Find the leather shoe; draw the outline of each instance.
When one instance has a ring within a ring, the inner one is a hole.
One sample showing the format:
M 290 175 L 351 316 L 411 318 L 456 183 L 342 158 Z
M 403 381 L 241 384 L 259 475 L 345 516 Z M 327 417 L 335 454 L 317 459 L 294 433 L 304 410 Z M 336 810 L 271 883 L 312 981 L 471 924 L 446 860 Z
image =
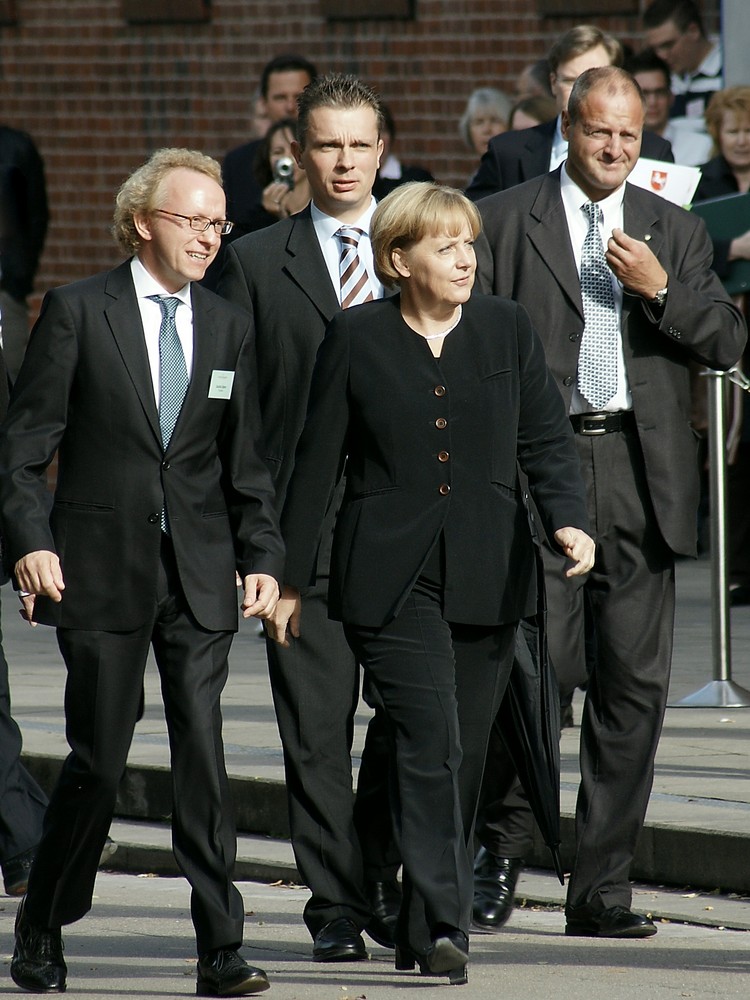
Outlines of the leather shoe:
M 482 847 L 477 854 L 474 869 L 474 894 L 472 912 L 472 923 L 478 927 L 488 929 L 498 929 L 506 923 L 512 912 L 514 904 L 516 884 L 524 863 L 522 859 L 501 857 L 493 854 Z
M 358 929 L 351 919 L 343 917 L 330 921 L 315 935 L 313 947 L 313 960 L 319 962 L 353 961 L 364 960 L 368 957 L 364 942 Z
M 264 991 L 269 988 L 270 984 L 265 972 L 259 968 L 251 966 L 244 961 L 235 949 L 222 948 L 213 950 L 200 957 L 197 964 L 197 976 L 196 995 L 223 997 L 246 996 Z
M 36 855 L 36 846 L 1 863 L 2 867 L 5 892 L 8 896 L 21 896 L 26 893 L 30 871 Z
M 426 965 L 432 974 L 448 974 L 450 985 L 465 985 L 468 981 L 467 966 L 469 950 L 468 936 L 456 928 L 445 927 L 438 931 L 425 955 Z
M 592 913 L 586 906 L 567 912 L 565 934 L 569 936 L 602 937 L 626 939 L 648 937 L 657 933 L 657 927 L 648 917 L 637 914 L 625 907 L 617 905 L 605 909 L 597 913 Z
M 370 904 L 371 918 L 365 929 L 371 938 L 383 947 L 390 948 L 395 948 L 395 930 L 402 899 L 402 894 L 400 886 L 396 879 L 388 881 L 377 881 L 369 882 L 366 887 L 366 894 Z
M 60 929 L 39 927 L 31 923 L 25 915 L 25 897 L 18 909 L 15 925 L 15 947 L 10 967 L 11 976 L 18 986 L 31 992 L 40 993 L 64 992 L 66 988 L 66 980 L 67 968 L 63 958 L 63 947 Z

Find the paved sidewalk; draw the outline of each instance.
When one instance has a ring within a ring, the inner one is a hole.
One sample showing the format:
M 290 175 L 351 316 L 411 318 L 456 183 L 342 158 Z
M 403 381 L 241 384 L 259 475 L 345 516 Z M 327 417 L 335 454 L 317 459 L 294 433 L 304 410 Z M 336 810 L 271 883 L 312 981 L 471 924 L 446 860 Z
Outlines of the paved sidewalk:
M 458 1000 L 668 1000 L 684 997 L 700 1000 L 746 999 L 750 992 L 750 937 L 749 933 L 662 922 L 655 938 L 632 942 L 567 938 L 561 932 L 561 913 L 540 908 L 518 910 L 501 934 L 472 934 L 468 987 L 445 995 L 446 980 L 394 972 L 393 953 L 368 941 L 370 961 L 320 965 L 310 961 L 310 941 L 299 917 L 307 894 L 305 890 L 245 883 L 240 885 L 246 908 L 245 958 L 265 969 L 271 981 L 268 1000 L 404 1000 L 406 990 L 424 1000 L 447 995 Z M 64 931 L 65 956 L 68 967 L 68 995 L 92 998 L 135 997 L 146 1000 L 195 995 L 195 958 L 187 886 L 182 879 L 144 878 L 118 874 L 101 874 L 98 880 L 93 909 L 82 921 Z M 17 901 L 0 900 L 3 934 L 0 958 L 0 995 L 20 995 L 9 977 L 10 930 Z
M 750 896 L 750 709 L 703 709 L 669 708 L 658 756 L 656 779 L 633 876 L 644 881 L 708 891 L 720 888 Z M 244 623 L 233 650 L 231 674 L 224 701 L 226 751 L 241 831 L 238 877 L 269 880 L 297 878 L 288 842 L 282 760 L 266 673 L 264 647 L 250 623 Z M 2 590 L 5 649 L 10 665 L 14 715 L 22 728 L 30 765 L 43 780 L 50 780 L 67 751 L 61 710 L 64 675 L 53 631 L 41 626 L 32 630 L 18 617 L 16 596 L 6 587 Z M 120 803 L 125 824 L 114 829 L 120 847 L 112 863 L 130 871 L 173 872 L 167 828 L 160 824 L 169 811 L 168 749 L 155 669 L 152 664 L 146 675 L 146 715 L 138 725 Z M 671 696 L 674 701 L 700 688 L 712 678 L 708 562 L 678 564 L 678 615 Z M 569 855 L 576 786 L 578 727 L 564 731 L 562 742 L 562 796 L 564 845 Z M 733 610 L 734 681 L 750 690 L 750 607 Z M 530 892 L 530 899 L 561 901 L 560 887 L 547 877 L 550 888 Z M 357 717 L 355 770 L 368 712 L 364 706 Z M 530 863 L 546 866 L 546 850 L 540 842 Z M 733 926 L 750 926 L 748 917 L 733 916 Z M 690 919 L 712 913 L 695 905 Z M 743 902 L 737 908 L 744 915 L 750 908 Z

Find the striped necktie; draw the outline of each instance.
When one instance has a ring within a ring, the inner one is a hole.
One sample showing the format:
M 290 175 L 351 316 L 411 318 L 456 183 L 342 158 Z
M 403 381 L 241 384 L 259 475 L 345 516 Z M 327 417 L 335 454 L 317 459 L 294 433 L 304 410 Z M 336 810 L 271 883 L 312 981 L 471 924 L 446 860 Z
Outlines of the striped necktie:
M 341 253 L 339 265 L 341 292 L 341 305 L 342 309 L 368 301 L 374 298 L 366 269 L 358 253 L 359 238 L 364 235 L 364 231 L 356 227 L 342 226 L 335 232 L 341 242 Z
M 578 389 L 595 410 L 600 410 L 610 401 L 617 391 L 617 361 L 619 326 L 612 285 L 612 273 L 606 261 L 599 225 L 601 210 L 595 203 L 589 202 L 581 206 L 589 219 L 589 226 L 582 248 L 580 279 L 585 324 L 578 358 Z
M 175 314 L 181 300 L 175 297 L 165 297 L 158 295 L 150 295 L 149 299 L 158 303 L 163 311 L 159 335 L 160 386 L 159 415 L 163 449 L 167 450 L 187 391 L 189 382 L 184 354 L 176 327 Z M 161 516 L 161 527 L 164 532 L 170 534 L 165 503 Z

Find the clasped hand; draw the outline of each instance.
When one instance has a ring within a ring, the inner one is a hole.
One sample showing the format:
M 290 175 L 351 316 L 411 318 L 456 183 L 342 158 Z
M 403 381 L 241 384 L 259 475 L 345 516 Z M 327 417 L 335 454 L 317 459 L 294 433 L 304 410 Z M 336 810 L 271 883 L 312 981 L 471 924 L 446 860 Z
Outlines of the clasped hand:
M 649 300 L 653 299 L 656 293 L 667 286 L 668 275 L 646 242 L 629 237 L 622 229 L 615 228 L 607 242 L 606 259 L 613 273 L 627 291 Z

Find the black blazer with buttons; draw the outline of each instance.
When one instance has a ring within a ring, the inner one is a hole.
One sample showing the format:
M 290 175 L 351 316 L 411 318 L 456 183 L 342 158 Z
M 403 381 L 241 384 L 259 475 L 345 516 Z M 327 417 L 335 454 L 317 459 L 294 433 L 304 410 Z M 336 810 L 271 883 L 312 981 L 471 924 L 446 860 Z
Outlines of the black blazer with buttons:
M 287 545 L 286 582 L 302 589 L 313 582 L 322 518 L 347 457 L 346 492 L 334 535 L 329 602 L 330 615 L 351 624 L 377 628 L 396 615 L 441 530 L 444 534 L 446 559 L 445 617 L 450 621 L 491 626 L 516 620 L 536 609 L 533 547 L 516 462 L 525 470 L 548 535 L 564 525 L 588 527 L 584 495 L 569 421 L 543 358 L 543 350 L 524 310 L 508 301 L 477 295 L 464 305 L 462 321 L 445 340 L 441 359 L 434 359 L 427 342 L 403 322 L 398 296 L 347 310 L 333 318 L 319 352 L 312 381 L 309 407 L 282 516 L 282 531 Z
M 696 437 L 690 425 L 690 360 L 718 369 L 729 369 L 740 357 L 746 340 L 745 323 L 711 268 L 712 248 L 703 220 L 652 193 L 626 183 L 624 199 L 624 230 L 633 238 L 646 241 L 668 274 L 668 294 L 663 314 L 654 317 L 640 297 L 624 294 L 621 331 L 624 357 L 650 494 L 661 532 L 675 554 L 695 554 L 698 489 Z M 579 349 L 584 323 L 580 286 L 560 191 L 560 169 L 479 202 L 485 233 L 477 244 L 483 290 L 511 297 L 526 306 L 543 342 L 547 361 L 568 408 L 576 379 Z

